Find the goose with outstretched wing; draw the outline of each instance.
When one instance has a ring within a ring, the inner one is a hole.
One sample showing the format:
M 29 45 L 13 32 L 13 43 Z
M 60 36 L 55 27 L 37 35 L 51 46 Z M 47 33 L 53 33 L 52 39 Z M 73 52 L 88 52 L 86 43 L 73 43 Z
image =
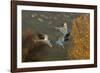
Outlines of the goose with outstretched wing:
M 36 43 L 43 43 L 49 46 L 50 47 L 52 47 L 52 45 L 49 39 L 48 40 L 48 36 L 49 35 L 46 34 L 42 35 L 44 37 L 42 39 L 34 40 L 32 40 Z
M 63 49 L 64 47 L 64 41 L 68 40 L 68 37 L 70 33 L 68 33 L 67 23 L 65 22 L 63 26 L 64 27 L 56 27 L 54 28 L 62 33 L 60 37 L 58 37 L 58 41 L 57 39 L 56 44 L 62 47 Z

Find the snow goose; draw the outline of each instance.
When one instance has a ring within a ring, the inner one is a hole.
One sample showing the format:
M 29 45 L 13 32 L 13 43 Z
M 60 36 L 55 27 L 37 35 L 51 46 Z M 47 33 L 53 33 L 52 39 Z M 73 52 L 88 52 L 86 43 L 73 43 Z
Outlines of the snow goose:
M 68 39 L 68 35 L 69 37 L 70 33 L 68 33 L 68 29 L 66 21 L 63 26 L 64 27 L 56 27 L 54 28 L 62 33 L 60 36 L 59 38 L 58 36 L 58 41 L 57 39 L 56 44 L 62 47 L 63 49 L 64 47 L 64 41 L 67 41 Z
M 46 34 L 42 34 L 40 35 L 39 33 L 38 37 L 41 39 L 35 39 L 37 40 L 33 39 L 31 39 L 35 42 L 33 43 L 41 43 L 47 45 L 48 45 L 51 49 L 52 45 L 49 39 L 48 40 L 48 35 Z

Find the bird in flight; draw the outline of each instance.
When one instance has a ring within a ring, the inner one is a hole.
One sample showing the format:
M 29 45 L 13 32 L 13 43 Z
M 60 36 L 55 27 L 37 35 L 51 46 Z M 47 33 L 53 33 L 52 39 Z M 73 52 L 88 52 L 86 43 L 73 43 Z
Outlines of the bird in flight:
M 66 21 L 63 26 L 64 27 L 56 27 L 54 28 L 62 33 L 60 36 L 59 38 L 58 36 L 58 41 L 57 39 L 56 44 L 62 47 L 63 49 L 64 47 L 64 42 L 68 40 L 68 35 L 69 37 L 70 33 L 68 33 L 68 29 Z
M 43 43 L 47 45 L 48 45 L 51 49 L 52 45 L 49 39 L 48 40 L 48 35 L 46 34 L 42 34 L 44 35 L 39 35 L 39 38 L 42 38 L 40 39 L 33 40 L 35 39 L 32 40 L 36 43 Z

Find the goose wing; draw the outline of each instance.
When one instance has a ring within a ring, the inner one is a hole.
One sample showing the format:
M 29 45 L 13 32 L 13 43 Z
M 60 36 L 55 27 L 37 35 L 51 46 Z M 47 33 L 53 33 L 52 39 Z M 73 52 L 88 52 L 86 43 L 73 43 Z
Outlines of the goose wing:
M 64 47 L 64 36 L 61 36 L 61 38 L 60 36 L 56 42 L 56 44 L 62 47 L 63 49 Z
M 68 33 L 67 25 L 66 21 L 63 26 L 64 27 L 55 27 L 56 30 L 58 30 L 65 35 Z

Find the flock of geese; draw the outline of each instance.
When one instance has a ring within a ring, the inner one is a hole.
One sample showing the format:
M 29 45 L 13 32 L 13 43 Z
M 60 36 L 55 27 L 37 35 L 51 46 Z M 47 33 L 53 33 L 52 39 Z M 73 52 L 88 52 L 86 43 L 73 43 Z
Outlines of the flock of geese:
M 65 22 L 62 27 L 54 27 L 54 29 L 62 33 L 57 39 L 57 40 L 53 42 L 58 46 L 62 48 L 66 48 L 64 46 L 64 42 L 68 40 L 68 37 L 70 34 L 68 31 L 67 23 Z M 47 34 L 41 34 L 39 35 L 40 39 L 35 39 L 31 40 L 35 42 L 33 43 L 43 43 L 51 48 L 53 47 L 53 45 L 51 41 L 53 40 L 49 40 L 49 38 Z M 42 37 L 42 38 L 41 39 L 41 37 Z

